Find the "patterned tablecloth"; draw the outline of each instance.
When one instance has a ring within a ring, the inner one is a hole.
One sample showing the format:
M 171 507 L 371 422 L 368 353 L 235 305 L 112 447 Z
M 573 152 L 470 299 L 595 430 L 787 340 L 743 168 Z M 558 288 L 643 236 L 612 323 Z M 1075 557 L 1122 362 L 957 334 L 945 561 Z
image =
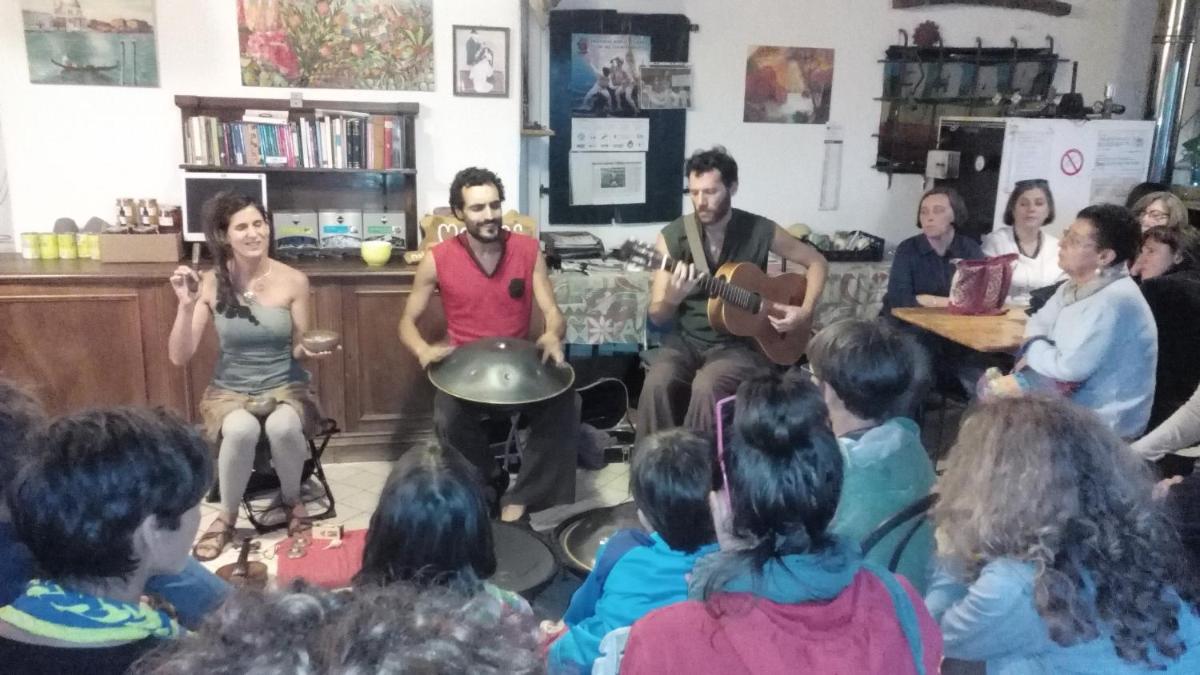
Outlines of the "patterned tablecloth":
M 575 272 L 556 272 L 550 276 L 555 295 L 566 322 L 566 343 L 595 345 L 616 343 L 641 344 L 646 340 L 646 319 L 649 302 L 650 271 L 631 271 L 593 270 L 586 274 Z M 839 320 L 849 318 L 873 318 L 879 314 L 887 287 L 890 261 L 856 263 L 831 263 L 814 326 L 818 330 Z
M 646 320 L 649 302 L 650 271 L 625 271 L 591 270 L 587 274 L 568 271 L 550 274 L 556 299 L 566 322 L 565 342 L 575 344 L 644 343 L 646 336 Z
M 880 262 L 830 263 L 828 276 L 814 323 L 814 329 L 819 330 L 839 320 L 850 318 L 872 318 L 879 315 L 886 292 L 891 261 Z

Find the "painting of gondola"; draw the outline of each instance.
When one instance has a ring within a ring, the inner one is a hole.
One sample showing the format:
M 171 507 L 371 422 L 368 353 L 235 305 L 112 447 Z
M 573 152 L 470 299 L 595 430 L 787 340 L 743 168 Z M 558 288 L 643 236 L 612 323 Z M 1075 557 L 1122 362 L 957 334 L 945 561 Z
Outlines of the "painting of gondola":
M 116 86 L 156 87 L 159 83 L 155 30 L 154 0 L 20 0 L 31 83 L 40 84 L 62 84 Z

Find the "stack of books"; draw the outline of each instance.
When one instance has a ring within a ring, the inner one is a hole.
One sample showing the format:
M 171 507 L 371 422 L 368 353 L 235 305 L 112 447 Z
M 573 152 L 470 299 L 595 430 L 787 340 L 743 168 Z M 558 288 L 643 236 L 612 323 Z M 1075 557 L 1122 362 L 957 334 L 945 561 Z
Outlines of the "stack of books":
M 241 121 L 225 122 L 214 116 L 190 116 L 184 124 L 185 164 L 197 166 L 273 166 L 293 168 L 365 169 L 375 170 L 404 168 L 404 117 L 395 115 L 377 115 L 352 111 L 315 109 L 310 113 L 291 113 L 285 110 L 259 110 L 247 109 Z

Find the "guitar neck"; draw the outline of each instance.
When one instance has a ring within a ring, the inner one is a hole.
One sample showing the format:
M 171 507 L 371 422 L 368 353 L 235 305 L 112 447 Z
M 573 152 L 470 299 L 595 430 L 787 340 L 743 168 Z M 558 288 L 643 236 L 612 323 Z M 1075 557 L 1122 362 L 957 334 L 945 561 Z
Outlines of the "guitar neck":
M 762 303 L 762 297 L 757 293 L 730 283 L 724 279 L 708 274 L 700 274 L 696 280 L 699 288 L 711 297 L 719 297 L 724 301 L 748 312 L 757 313 L 761 310 Z M 680 263 L 671 257 L 656 253 L 651 260 L 653 266 L 671 274 Z

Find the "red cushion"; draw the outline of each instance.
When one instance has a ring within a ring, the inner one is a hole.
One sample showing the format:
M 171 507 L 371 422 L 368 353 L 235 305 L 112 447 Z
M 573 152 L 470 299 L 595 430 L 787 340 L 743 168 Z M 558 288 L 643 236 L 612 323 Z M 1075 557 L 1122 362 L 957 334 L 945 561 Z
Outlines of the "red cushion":
M 326 548 L 331 540 L 327 539 L 314 539 L 304 556 L 299 558 L 288 558 L 287 554 L 291 547 L 292 542 L 291 538 L 285 539 L 276 545 L 277 572 L 277 585 L 282 588 L 297 578 L 303 578 L 316 585 L 330 589 L 349 587 L 352 577 L 360 570 L 365 543 L 366 529 L 345 531 L 340 547 Z

